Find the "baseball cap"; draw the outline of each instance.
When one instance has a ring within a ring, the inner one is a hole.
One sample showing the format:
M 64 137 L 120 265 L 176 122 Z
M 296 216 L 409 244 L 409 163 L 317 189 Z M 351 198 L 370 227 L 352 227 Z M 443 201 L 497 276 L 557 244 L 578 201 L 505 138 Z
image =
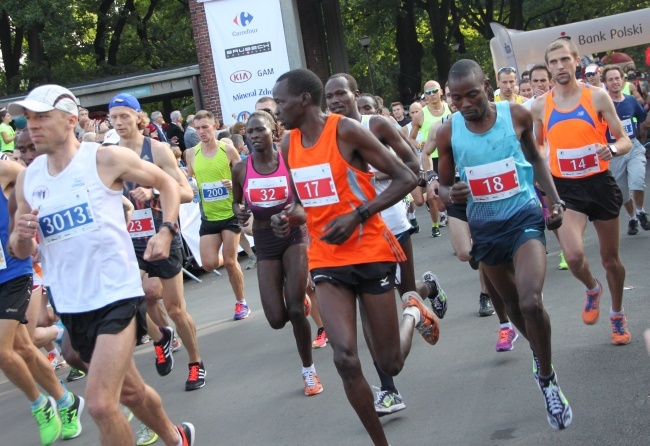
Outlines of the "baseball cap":
M 102 145 L 119 145 L 120 141 L 120 137 L 115 130 L 116 129 L 110 129 L 105 135 Z
M 14 118 L 14 125 L 16 129 L 25 129 L 27 124 L 27 122 L 25 118 L 21 116 Z
M 9 105 L 8 110 L 11 115 L 23 115 L 26 109 L 38 113 L 48 112 L 56 109 L 73 115 L 78 116 L 77 98 L 67 89 L 61 86 L 52 84 L 37 87 L 30 92 L 24 100 L 15 102 Z
M 142 111 L 138 100 L 133 96 L 129 94 L 124 93 L 120 93 L 113 98 L 109 104 L 108 108 L 109 110 L 114 107 L 119 106 L 125 106 L 133 109 L 138 113 Z
M 599 72 L 599 66 L 595 64 L 589 64 L 585 69 L 585 74 L 590 73 L 595 73 Z

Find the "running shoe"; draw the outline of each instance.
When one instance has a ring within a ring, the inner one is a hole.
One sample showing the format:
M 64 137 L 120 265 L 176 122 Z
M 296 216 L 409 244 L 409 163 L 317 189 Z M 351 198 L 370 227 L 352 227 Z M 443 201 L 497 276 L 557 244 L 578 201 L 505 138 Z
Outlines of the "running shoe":
M 254 254 L 249 257 L 249 261 L 245 269 L 248 270 L 256 268 L 257 264 L 257 258 Z
M 307 317 L 310 315 L 311 311 L 311 300 L 308 295 L 305 295 L 304 302 L 304 309 L 305 317 Z
M 48 353 L 47 358 L 51 364 L 54 371 L 68 366 L 67 363 L 63 357 L 59 354 L 58 355 L 54 353 Z
M 374 386 L 373 387 L 379 390 L 376 392 L 375 409 L 379 417 L 389 415 L 402 410 L 406 407 L 400 394 L 387 390 L 381 390 Z
M 442 234 L 441 233 L 438 227 L 432 227 L 431 233 L 433 238 L 441 237 Z
M 316 372 L 310 371 L 302 374 L 305 387 L 304 392 L 306 396 L 313 396 L 318 394 L 323 391 L 323 387 L 319 380 Z
M 493 315 L 495 312 L 494 308 L 492 304 L 491 299 L 489 295 L 485 293 L 480 293 L 479 301 L 480 303 L 479 312 L 479 316 L 482 317 Z
M 417 219 L 413 218 L 414 219 L 410 219 L 409 221 L 413 229 L 413 233 L 419 233 L 420 230 L 419 225 L 417 221 Z
M 639 221 L 636 219 L 630 219 L 628 223 L 628 227 L 627 234 L 631 236 L 633 235 L 637 235 L 639 231 L 638 229 Z
M 155 432 L 145 425 L 146 424 L 141 423 L 136 435 L 137 439 L 136 444 L 138 446 L 146 446 L 150 445 L 154 443 L 158 440 L 159 436 Z
M 82 431 L 82 427 L 80 421 L 80 417 L 83 411 L 85 404 L 84 399 L 76 395 L 72 394 L 73 402 L 68 408 L 58 408 L 62 423 L 62 439 L 66 440 L 78 437 Z
M 583 309 L 582 314 L 583 322 L 588 325 L 593 325 L 598 321 L 599 315 L 599 301 L 601 297 L 602 293 L 602 285 L 596 278 L 595 280 L 598 286 L 598 292 L 591 292 L 587 291 L 586 294 L 585 305 Z
M 409 290 L 402 297 L 402 309 L 406 309 L 408 307 L 417 307 L 420 312 L 420 320 L 416 322 L 415 326 L 418 331 L 427 342 L 432 345 L 436 344 L 439 338 L 439 329 L 438 320 L 435 314 L 430 310 L 426 306 L 418 294 Z
M 182 446 L 194 446 L 195 442 L 195 428 L 191 423 L 185 422 L 178 426 L 177 427 L 182 440 Z
M 610 316 L 610 321 L 612 329 L 612 343 L 616 345 L 624 345 L 628 344 L 631 340 L 631 335 L 627 328 L 626 319 L 625 314 L 617 316 Z
M 427 297 L 431 300 L 432 308 L 438 317 L 440 319 L 444 318 L 447 310 L 447 298 L 445 293 L 439 283 L 437 276 L 430 271 L 426 271 L 422 276 L 422 281 L 428 285 L 430 289 L 430 293 Z
M 317 334 L 312 344 L 312 348 L 315 349 L 323 348 L 323 347 L 327 346 L 328 342 L 327 334 L 326 333 L 323 327 L 322 327 L 318 329 Z
M 174 329 L 171 327 L 159 327 L 162 334 L 162 339 L 158 342 L 154 342 L 154 346 L 156 357 L 156 361 L 155 363 L 157 372 L 161 376 L 167 376 L 172 370 L 174 363 L 172 351 L 172 343 L 174 336 Z
M 47 403 L 42 407 L 33 411 L 32 414 L 38 423 L 41 441 L 44 446 L 48 446 L 54 443 L 58 438 L 62 431 L 62 422 L 56 410 L 56 405 L 55 400 L 51 397 L 47 397 Z
M 496 351 L 501 352 L 510 351 L 514 349 L 514 343 L 518 338 L 518 334 L 515 329 L 511 327 L 505 328 L 500 328 L 499 333 L 498 342 L 496 346 Z
M 439 216 L 439 226 L 442 227 L 446 227 L 448 223 L 448 218 L 446 214 L 444 213 L 440 213 Z
M 202 362 L 198 363 L 191 363 L 188 365 L 189 369 L 189 375 L 185 387 L 185 391 L 190 391 L 199 389 L 205 386 L 205 381 L 206 371 Z
M 545 401 L 548 423 L 555 429 L 559 430 L 564 429 L 570 425 L 572 421 L 572 411 L 568 401 L 563 394 L 557 382 L 556 375 L 554 371 L 551 378 L 546 380 L 540 378 L 539 386 Z
M 641 212 L 637 214 L 637 219 L 638 219 L 640 223 L 642 228 L 647 231 L 648 230 L 650 230 L 650 222 L 647 215 L 645 211 L 641 211 Z
M 176 332 L 174 335 L 172 343 L 172 353 L 174 353 L 180 351 L 182 347 L 182 341 Z
M 558 269 L 561 270 L 567 270 L 570 268 L 569 267 L 565 259 L 565 257 L 562 251 L 559 254 L 559 259 Z
M 151 338 L 147 333 L 140 338 L 140 340 L 139 344 L 146 344 L 150 342 L 151 340 Z
M 247 304 L 243 304 L 239 302 L 237 302 L 235 308 L 234 320 L 242 320 L 246 318 L 250 315 L 251 311 Z
M 75 381 L 83 378 L 86 376 L 85 372 L 75 368 L 71 368 L 71 369 L 66 379 L 69 382 Z

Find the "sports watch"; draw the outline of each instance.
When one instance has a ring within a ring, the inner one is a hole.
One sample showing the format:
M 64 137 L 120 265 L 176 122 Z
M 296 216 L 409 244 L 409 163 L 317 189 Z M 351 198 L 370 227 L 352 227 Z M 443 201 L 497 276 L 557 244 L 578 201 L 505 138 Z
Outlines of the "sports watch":
M 609 149 L 612 156 L 613 157 L 617 156 L 618 152 L 618 149 L 613 144 L 609 144 L 611 145 L 608 145 L 608 149 Z
M 362 205 L 356 208 L 356 209 L 361 219 L 361 223 L 363 223 L 371 217 L 369 210 L 364 206 Z
M 178 234 L 179 230 L 179 226 L 177 222 L 164 222 L 161 224 L 161 228 L 166 227 L 174 237 Z

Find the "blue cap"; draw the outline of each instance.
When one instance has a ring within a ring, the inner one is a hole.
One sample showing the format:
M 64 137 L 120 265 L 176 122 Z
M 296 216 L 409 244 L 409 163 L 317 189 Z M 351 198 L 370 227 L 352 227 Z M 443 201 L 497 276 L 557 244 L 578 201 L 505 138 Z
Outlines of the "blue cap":
M 109 110 L 114 107 L 119 106 L 124 106 L 129 107 L 138 112 L 142 111 L 138 100 L 133 96 L 129 94 L 124 93 L 120 93 L 113 98 L 109 104 L 108 108 Z
M 20 116 L 15 118 L 14 119 L 14 125 L 16 129 L 25 129 L 27 124 L 27 123 L 26 119 L 22 116 Z

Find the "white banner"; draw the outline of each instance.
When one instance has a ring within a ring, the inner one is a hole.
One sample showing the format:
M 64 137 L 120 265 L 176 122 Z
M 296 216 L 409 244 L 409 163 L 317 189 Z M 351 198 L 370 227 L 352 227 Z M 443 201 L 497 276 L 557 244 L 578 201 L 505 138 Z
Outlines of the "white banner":
M 280 5 L 280 0 L 217 0 L 203 3 L 205 10 L 215 67 L 222 114 L 225 122 L 245 121 L 254 110 L 256 101 L 263 96 L 272 96 L 272 88 L 277 78 L 282 74 L 290 70 Z

